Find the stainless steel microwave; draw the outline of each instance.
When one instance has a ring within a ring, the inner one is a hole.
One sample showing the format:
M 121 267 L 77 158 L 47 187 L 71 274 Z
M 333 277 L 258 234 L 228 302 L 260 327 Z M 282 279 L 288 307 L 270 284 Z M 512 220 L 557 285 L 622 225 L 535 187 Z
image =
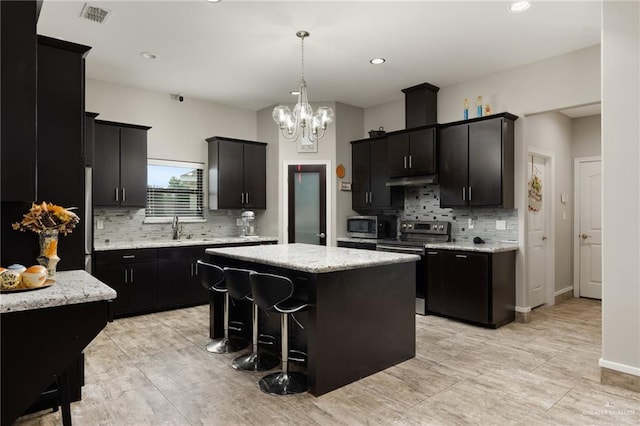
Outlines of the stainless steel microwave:
M 373 215 L 369 216 L 347 216 L 347 236 L 354 238 L 383 239 L 381 238 L 395 238 L 397 233 L 395 216 Z

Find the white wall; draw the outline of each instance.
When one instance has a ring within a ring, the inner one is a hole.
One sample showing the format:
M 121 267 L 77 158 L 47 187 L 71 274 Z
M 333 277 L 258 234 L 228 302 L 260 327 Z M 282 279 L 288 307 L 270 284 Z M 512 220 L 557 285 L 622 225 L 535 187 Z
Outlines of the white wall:
M 152 158 L 185 161 L 205 162 L 207 157 L 207 144 L 205 139 L 215 135 L 256 141 L 256 112 L 187 98 L 182 102 L 173 99 L 167 94 L 123 86 L 94 79 L 87 79 L 85 109 L 100 114 L 97 119 L 150 126 L 152 127 L 148 133 L 148 157 Z
M 269 108 L 258 111 L 257 116 L 257 126 L 258 140 L 268 143 L 267 148 L 267 166 L 266 187 L 267 209 L 256 217 L 256 224 L 261 235 L 274 236 L 280 236 L 279 225 L 281 222 L 281 204 L 279 190 L 279 149 L 278 128 L 275 124 L 272 118 L 272 108 Z
M 382 126 L 386 132 L 405 129 L 405 107 L 404 94 L 402 94 L 402 98 L 396 101 L 391 102 L 372 107 L 366 109 L 364 115 L 364 127 L 362 135 L 355 139 L 368 138 L 368 130 L 377 130 Z
M 573 212 L 573 178 L 572 171 L 571 138 L 572 120 L 565 115 L 557 112 L 550 112 L 527 117 L 525 133 L 525 140 L 529 141 L 528 146 L 553 156 L 551 167 L 547 174 L 552 182 L 553 188 L 543 182 L 543 202 L 553 210 L 553 224 L 548 224 L 553 231 L 555 266 L 554 274 L 556 291 L 572 286 L 573 258 L 572 222 Z M 567 193 L 567 203 L 563 204 L 559 202 L 561 193 Z
M 591 115 L 591 116 L 576 118 L 572 120 L 572 158 L 599 156 L 601 155 L 601 144 L 602 140 L 601 133 L 601 114 Z
M 602 12 L 602 90 L 603 224 L 603 350 L 600 366 L 640 376 L 640 222 L 640 166 L 640 56 L 640 3 L 604 1 Z

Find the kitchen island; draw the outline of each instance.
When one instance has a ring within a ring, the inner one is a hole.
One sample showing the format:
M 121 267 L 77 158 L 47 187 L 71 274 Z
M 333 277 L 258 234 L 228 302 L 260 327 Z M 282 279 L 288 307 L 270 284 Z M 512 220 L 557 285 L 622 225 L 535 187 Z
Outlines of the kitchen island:
M 297 285 L 296 297 L 305 298 L 315 306 L 309 310 L 295 316 L 305 328 L 299 328 L 292 320 L 291 348 L 306 353 L 309 393 L 318 396 L 409 359 L 415 357 L 415 263 L 420 256 L 303 244 L 281 244 L 255 247 L 211 248 L 206 250 L 212 262 L 220 266 L 231 266 L 287 276 Z M 212 337 L 222 336 L 222 297 L 215 292 L 212 296 Z M 278 333 L 277 325 L 271 325 L 261 317 L 261 333 Z M 278 315 L 271 314 L 269 319 L 277 321 Z M 249 319 L 244 319 L 244 324 L 250 324 Z
M 2 354 L 1 365 L 1 424 L 11 424 L 29 408 L 49 385 L 58 379 L 60 390 L 67 385 L 68 370 L 80 360 L 80 370 L 82 370 L 82 351 L 106 325 L 109 318 L 109 301 L 116 297 L 116 292 L 84 271 L 57 272 L 54 284 L 47 287 L 29 291 L 7 293 L 0 296 L 0 322 Z M 63 403 L 63 419 L 71 415 Z

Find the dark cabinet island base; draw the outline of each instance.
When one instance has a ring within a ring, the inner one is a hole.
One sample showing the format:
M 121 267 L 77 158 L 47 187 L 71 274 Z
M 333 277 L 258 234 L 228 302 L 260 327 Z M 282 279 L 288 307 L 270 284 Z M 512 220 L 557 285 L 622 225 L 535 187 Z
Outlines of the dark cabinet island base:
M 307 353 L 307 373 L 310 394 L 318 396 L 415 357 L 415 262 L 396 263 L 319 273 L 313 273 L 211 254 L 211 261 L 221 266 L 231 266 L 284 275 L 293 279 L 300 291 L 299 297 L 308 298 L 315 306 L 302 315 L 296 315 L 304 327 L 304 331 L 291 320 L 291 347 Z M 215 293 L 212 298 L 211 336 L 218 337 L 222 336 L 222 295 Z M 279 316 L 271 314 L 267 317 L 261 313 L 261 333 L 278 336 Z M 239 319 L 250 327 L 250 309 L 245 309 L 236 302 L 231 308 L 232 319 Z M 277 353 L 280 347 L 275 345 L 273 351 Z

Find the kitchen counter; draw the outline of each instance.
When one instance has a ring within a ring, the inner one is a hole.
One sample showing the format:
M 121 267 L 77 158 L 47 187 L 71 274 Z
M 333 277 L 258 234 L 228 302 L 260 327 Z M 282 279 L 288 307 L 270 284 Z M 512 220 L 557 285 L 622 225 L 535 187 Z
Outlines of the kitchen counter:
M 57 272 L 54 285 L 37 290 L 3 293 L 0 297 L 0 313 L 6 313 L 31 310 L 98 301 L 115 299 L 117 295 L 113 289 L 84 271 L 71 271 Z
M 416 255 L 373 251 L 305 244 L 278 244 L 278 245 L 224 248 L 210 248 L 205 250 L 206 254 L 223 256 L 245 261 L 254 262 L 311 273 L 323 273 L 400 263 L 417 261 L 421 259 Z
M 253 237 L 221 237 L 198 239 L 181 239 L 177 240 L 169 239 L 165 240 L 133 241 L 122 241 L 106 243 L 104 241 L 100 242 L 94 242 L 94 251 L 101 251 L 150 248 L 176 247 L 195 246 L 203 245 L 211 247 L 234 244 L 235 245 L 252 244 L 277 243 L 279 238 L 262 236 L 257 236 Z
M 13 424 L 40 396 L 42 391 L 56 381 L 56 387 L 61 388 L 73 389 L 78 399 L 81 398 L 80 388 L 84 381 L 83 357 L 82 352 L 106 325 L 110 317 L 110 300 L 116 298 L 116 292 L 84 271 L 63 271 L 56 274 L 56 283 L 48 287 L 30 291 L 1 294 L 0 299 L 1 316 L 0 321 L 0 344 L 2 348 L 0 386 L 1 424 Z M 62 415 L 70 419 L 69 399 L 66 404 L 61 395 Z
M 430 249 L 455 250 L 491 253 L 495 253 L 509 251 L 515 251 L 519 250 L 519 246 L 517 242 L 487 242 L 480 244 L 476 244 L 471 241 L 457 241 L 451 242 L 425 243 L 425 248 Z M 386 240 L 372 239 L 366 239 L 345 237 L 341 237 L 336 239 L 338 241 L 345 242 L 377 244 Z
M 307 375 L 310 394 L 318 396 L 415 357 L 415 284 L 416 264 L 420 256 L 304 244 L 281 244 L 253 247 L 215 248 L 206 250 L 214 264 L 282 275 L 290 278 L 296 286 L 296 297 L 306 300 L 313 305 L 310 309 L 296 314 L 296 319 L 303 327 L 292 325 L 289 332 L 290 348 L 307 354 Z M 223 334 L 223 295 L 212 291 L 211 298 L 210 336 L 215 339 Z M 248 326 L 240 332 L 247 337 L 251 336 L 251 305 L 240 301 L 230 311 L 230 319 Z M 261 314 L 260 333 L 275 336 L 280 334 L 280 316 Z
M 476 244 L 470 241 L 458 241 L 456 242 L 434 243 L 426 243 L 425 246 L 428 249 L 453 250 L 478 252 L 489 253 L 495 253 L 520 250 L 518 243 L 488 242 L 480 244 Z

